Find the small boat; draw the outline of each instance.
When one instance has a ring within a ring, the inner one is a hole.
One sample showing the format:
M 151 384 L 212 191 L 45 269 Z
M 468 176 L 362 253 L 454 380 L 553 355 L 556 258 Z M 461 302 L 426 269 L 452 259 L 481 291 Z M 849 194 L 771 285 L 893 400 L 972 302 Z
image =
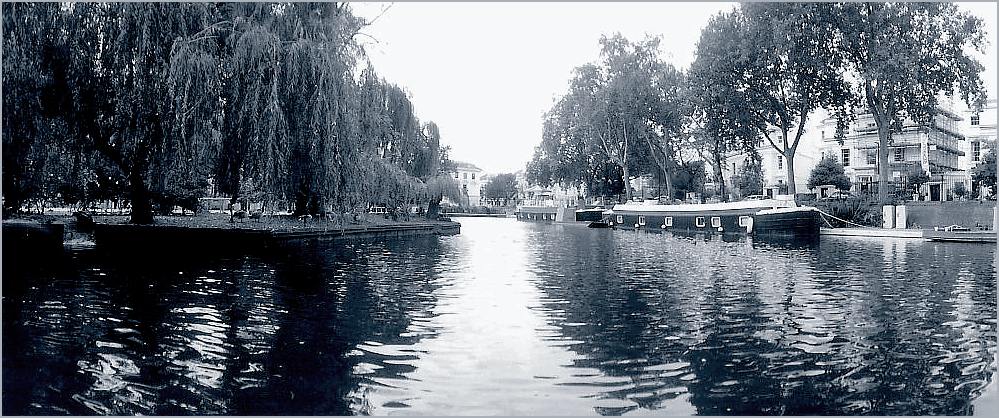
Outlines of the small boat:
M 593 221 L 589 222 L 587 226 L 590 228 L 609 228 L 611 227 L 611 223 L 604 219 L 600 219 L 602 220 Z
M 791 200 L 760 199 L 721 203 L 668 205 L 632 203 L 614 205 L 609 222 L 613 228 L 634 229 L 651 229 L 691 233 L 772 235 L 783 236 L 818 236 L 821 219 L 819 212 L 814 207 L 799 207 Z

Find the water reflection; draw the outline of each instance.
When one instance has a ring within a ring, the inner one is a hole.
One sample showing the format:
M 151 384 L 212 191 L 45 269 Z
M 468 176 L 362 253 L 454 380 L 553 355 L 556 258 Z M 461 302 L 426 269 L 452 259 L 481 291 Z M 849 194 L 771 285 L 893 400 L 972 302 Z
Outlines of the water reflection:
M 984 408 L 972 403 L 992 381 L 996 366 L 996 302 L 994 246 L 825 237 L 819 242 L 761 241 L 738 236 L 692 236 L 585 228 L 579 225 L 535 224 L 503 219 L 463 219 L 462 235 L 293 246 L 270 254 L 219 258 L 208 256 L 178 260 L 132 259 L 91 251 L 72 252 L 57 268 L 27 272 L 4 283 L 3 409 L 13 414 L 529 414 L 533 415 L 598 414 L 969 414 Z

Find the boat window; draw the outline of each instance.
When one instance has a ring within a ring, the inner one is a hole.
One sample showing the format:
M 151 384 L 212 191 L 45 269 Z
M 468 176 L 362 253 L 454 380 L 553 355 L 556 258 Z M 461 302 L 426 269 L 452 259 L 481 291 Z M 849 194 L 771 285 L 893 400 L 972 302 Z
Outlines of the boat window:
M 664 224 L 663 225 L 667 227 L 671 227 L 673 225 L 673 221 L 672 217 L 667 216 L 664 220 Z
M 746 227 L 750 226 L 751 221 L 751 217 L 749 216 L 740 216 L 739 219 L 739 226 L 742 227 Z
M 639 220 L 638 221 L 639 225 L 643 225 L 643 227 L 646 223 L 645 218 L 645 216 L 639 216 Z
M 704 227 L 705 225 L 705 221 L 704 217 L 696 217 L 695 220 L 695 226 L 698 227 Z
M 717 228 L 721 226 L 721 222 L 720 217 L 712 217 L 711 220 L 711 225 L 713 228 Z
M 618 215 L 617 218 L 617 223 L 623 223 L 623 217 L 622 215 Z

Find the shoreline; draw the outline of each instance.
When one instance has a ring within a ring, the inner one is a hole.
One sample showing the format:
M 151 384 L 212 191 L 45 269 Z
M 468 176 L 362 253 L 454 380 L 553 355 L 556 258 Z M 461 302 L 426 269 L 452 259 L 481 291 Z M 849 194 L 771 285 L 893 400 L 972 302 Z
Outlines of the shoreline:
M 34 235 L 18 234 L 25 227 L 59 229 L 58 238 L 49 233 L 45 238 L 45 244 L 59 243 L 61 247 L 70 249 L 93 248 L 132 252 L 171 250 L 225 251 L 237 250 L 242 251 L 273 248 L 295 241 L 325 241 L 343 239 L 359 239 L 419 235 L 454 235 L 460 233 L 460 224 L 452 221 L 435 221 L 418 218 L 406 220 L 392 220 L 368 214 L 358 216 L 355 222 L 337 222 L 329 219 L 301 221 L 286 215 L 270 216 L 254 220 L 246 219 L 230 222 L 229 215 L 208 213 L 194 216 L 157 216 L 153 224 L 143 225 L 129 224 L 127 215 L 98 215 L 93 217 L 94 223 L 92 231 L 80 231 L 74 216 L 38 215 L 3 220 L 5 240 L 16 246 L 27 245 L 39 239 Z

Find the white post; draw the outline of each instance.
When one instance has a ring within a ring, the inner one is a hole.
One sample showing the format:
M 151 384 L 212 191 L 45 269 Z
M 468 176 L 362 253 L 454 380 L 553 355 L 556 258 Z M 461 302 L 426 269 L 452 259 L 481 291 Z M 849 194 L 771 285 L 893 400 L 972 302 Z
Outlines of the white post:
M 883 205 L 883 229 L 891 229 L 894 227 L 895 215 L 895 206 L 891 205 Z
M 899 205 L 895 207 L 895 225 L 894 225 L 896 229 L 903 229 L 907 228 L 907 213 L 905 205 Z

